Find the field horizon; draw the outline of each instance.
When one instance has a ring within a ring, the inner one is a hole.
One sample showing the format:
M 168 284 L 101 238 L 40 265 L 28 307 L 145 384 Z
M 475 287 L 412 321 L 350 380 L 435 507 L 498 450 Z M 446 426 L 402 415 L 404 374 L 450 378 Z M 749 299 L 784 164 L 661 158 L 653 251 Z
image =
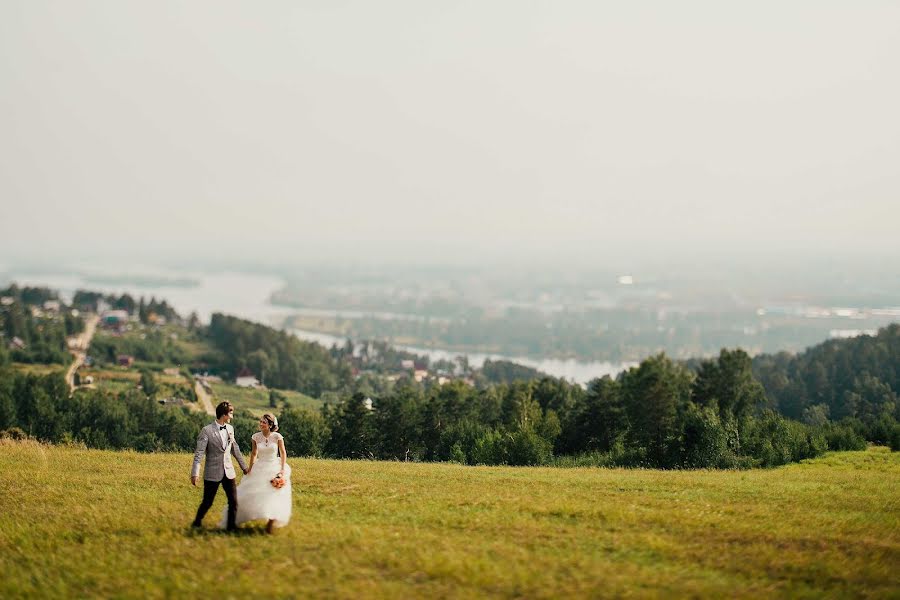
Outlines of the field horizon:
M 900 512 L 898 506 L 900 455 L 879 447 L 860 452 L 842 452 L 774 469 L 738 471 L 669 471 L 592 468 L 512 467 L 473 467 L 444 463 L 407 463 L 293 458 L 293 516 L 289 526 L 267 537 L 260 523 L 246 525 L 235 535 L 213 529 L 226 500 L 220 492 L 201 532 L 188 529 L 202 492 L 188 483 L 191 454 L 96 450 L 3 440 L 0 444 L 0 565 L 7 575 L 0 583 L 1 597 L 172 597 L 218 590 L 225 598 L 261 594 L 278 597 L 504 597 L 711 596 L 834 596 L 897 597 L 900 592 Z

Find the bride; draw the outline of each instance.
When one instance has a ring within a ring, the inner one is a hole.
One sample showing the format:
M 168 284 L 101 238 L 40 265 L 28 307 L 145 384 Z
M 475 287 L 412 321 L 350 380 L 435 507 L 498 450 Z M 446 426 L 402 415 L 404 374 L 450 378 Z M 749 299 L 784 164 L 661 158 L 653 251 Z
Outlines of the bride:
M 264 414 L 259 421 L 259 431 L 251 437 L 252 445 L 248 470 L 237 488 L 237 524 L 255 520 L 267 520 L 266 531 L 272 534 L 273 528 L 287 526 L 291 515 L 291 468 L 286 462 L 286 454 L 283 436 L 278 433 L 277 419 L 272 414 Z M 283 487 L 275 488 L 271 481 L 279 476 L 285 481 Z M 224 511 L 220 526 L 224 527 L 227 520 L 227 515 Z

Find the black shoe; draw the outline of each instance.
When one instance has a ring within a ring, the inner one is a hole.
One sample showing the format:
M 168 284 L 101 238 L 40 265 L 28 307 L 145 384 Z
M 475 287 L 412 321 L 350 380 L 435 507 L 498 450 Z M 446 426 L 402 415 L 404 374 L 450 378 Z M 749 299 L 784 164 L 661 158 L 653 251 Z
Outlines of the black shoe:
M 194 522 L 190 525 L 191 529 L 200 529 L 202 528 L 202 524 L 200 523 Z

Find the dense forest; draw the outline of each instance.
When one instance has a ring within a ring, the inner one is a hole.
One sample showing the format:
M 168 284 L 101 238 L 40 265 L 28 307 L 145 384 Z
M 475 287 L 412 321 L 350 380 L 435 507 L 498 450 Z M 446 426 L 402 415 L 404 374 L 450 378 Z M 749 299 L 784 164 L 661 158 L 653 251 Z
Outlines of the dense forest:
M 785 353 L 757 356 L 753 362 L 753 371 L 764 387 L 770 405 L 788 418 L 801 420 L 812 425 L 832 421 L 850 422 L 873 442 L 886 443 L 893 424 L 900 419 L 900 325 L 893 324 L 879 330 L 877 335 L 827 341 L 796 355 Z

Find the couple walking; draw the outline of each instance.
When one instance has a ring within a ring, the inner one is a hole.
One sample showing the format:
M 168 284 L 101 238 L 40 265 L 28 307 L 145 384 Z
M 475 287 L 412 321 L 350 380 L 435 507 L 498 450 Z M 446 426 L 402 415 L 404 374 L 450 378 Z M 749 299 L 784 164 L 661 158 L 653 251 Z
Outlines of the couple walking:
M 235 530 L 238 524 L 255 520 L 267 520 L 266 531 L 271 533 L 274 528 L 286 526 L 291 515 L 290 467 L 287 463 L 283 436 L 277 432 L 277 419 L 271 414 L 264 414 L 259 422 L 259 431 L 251 437 L 252 447 L 248 466 L 245 461 L 234 435 L 234 429 L 230 424 L 235 408 L 228 402 L 222 402 L 216 408 L 216 420 L 202 429 L 198 437 L 191 474 L 191 482 L 195 487 L 199 479 L 201 460 L 206 456 L 203 481 L 204 493 L 192 527 L 200 528 L 204 517 L 212 505 L 220 485 L 224 489 L 228 502 L 219 525 L 230 531 Z M 235 483 L 236 474 L 230 455 L 237 459 L 245 476 L 237 487 Z

